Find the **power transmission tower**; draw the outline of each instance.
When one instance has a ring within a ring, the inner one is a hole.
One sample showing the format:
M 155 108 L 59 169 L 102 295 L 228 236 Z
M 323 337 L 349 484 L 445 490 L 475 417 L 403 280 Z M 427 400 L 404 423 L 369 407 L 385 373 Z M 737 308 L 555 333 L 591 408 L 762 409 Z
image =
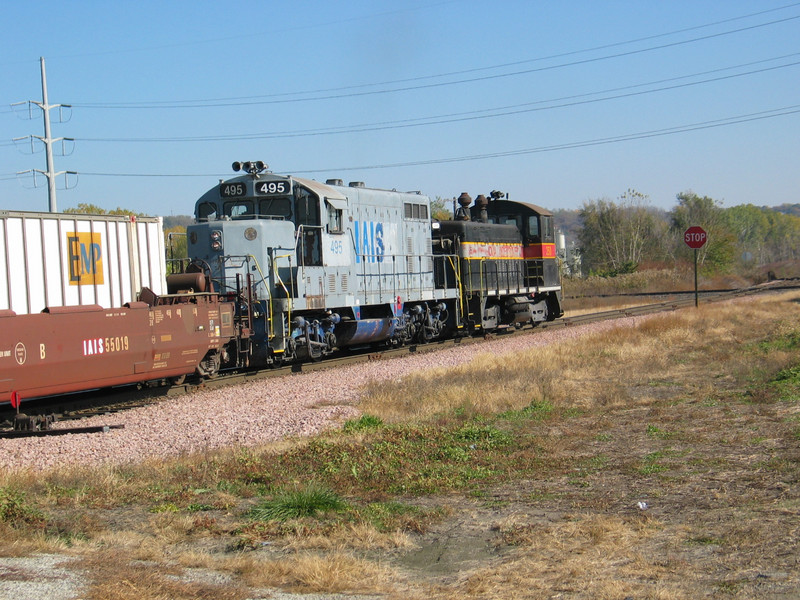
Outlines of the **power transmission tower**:
M 49 212 L 57 212 L 56 191 L 56 177 L 60 175 L 77 175 L 76 171 L 67 171 L 55 172 L 53 157 L 53 142 L 62 142 L 62 155 L 65 141 L 75 142 L 73 138 L 52 138 L 50 126 L 50 110 L 57 107 L 61 113 L 62 108 L 71 108 L 71 105 L 63 104 L 49 105 L 48 100 L 47 83 L 44 57 L 40 57 L 42 89 L 42 102 L 31 101 L 16 103 L 11 106 L 28 104 L 30 115 L 32 105 L 38 106 L 42 112 L 44 120 L 44 137 L 34 136 L 26 136 L 22 138 L 14 138 L 15 142 L 25 139 L 30 139 L 32 148 L 34 138 L 44 143 L 46 154 L 46 171 L 34 169 L 19 172 L 18 175 L 32 173 L 34 177 L 34 186 L 36 186 L 36 173 L 44 175 L 48 183 Z M 59 118 L 62 123 L 63 118 Z

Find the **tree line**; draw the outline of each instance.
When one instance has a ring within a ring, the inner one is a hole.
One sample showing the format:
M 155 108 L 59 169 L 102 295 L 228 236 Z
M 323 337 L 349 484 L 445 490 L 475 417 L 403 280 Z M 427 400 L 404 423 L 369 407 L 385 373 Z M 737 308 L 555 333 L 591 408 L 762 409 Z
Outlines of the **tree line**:
M 784 211 L 750 204 L 724 208 L 720 201 L 688 191 L 677 194 L 677 204 L 670 212 L 651 206 L 649 197 L 631 188 L 615 200 L 601 199 L 586 201 L 578 211 L 555 211 L 557 225 L 575 240 L 583 274 L 612 275 L 631 272 L 648 264 L 671 264 L 693 260 L 692 251 L 684 244 L 683 233 L 691 226 L 700 226 L 708 233 L 708 241 L 698 252 L 698 264 L 704 274 L 721 274 L 745 268 L 754 268 L 797 258 L 800 245 L 800 218 L 787 207 L 781 207 Z
M 756 268 L 797 258 L 800 253 L 800 205 L 784 205 L 774 208 L 760 207 L 750 204 L 724 208 L 720 201 L 688 191 L 677 194 L 677 205 L 670 211 L 652 207 L 648 195 L 629 188 L 615 200 L 599 199 L 586 201 L 579 210 L 554 210 L 556 224 L 575 244 L 575 250 L 580 254 L 582 274 L 611 276 L 635 271 L 645 265 L 673 264 L 693 261 L 692 251 L 683 242 L 683 233 L 690 226 L 700 226 L 708 233 L 708 241 L 698 252 L 698 264 L 704 274 L 720 274 L 748 268 Z M 186 255 L 185 227 L 192 217 L 164 217 L 166 245 L 171 256 L 177 258 Z M 144 215 L 125 209 L 106 210 L 91 204 L 80 204 L 64 212 L 91 214 Z M 448 201 L 436 197 L 432 202 L 432 217 L 442 219 L 452 218 Z

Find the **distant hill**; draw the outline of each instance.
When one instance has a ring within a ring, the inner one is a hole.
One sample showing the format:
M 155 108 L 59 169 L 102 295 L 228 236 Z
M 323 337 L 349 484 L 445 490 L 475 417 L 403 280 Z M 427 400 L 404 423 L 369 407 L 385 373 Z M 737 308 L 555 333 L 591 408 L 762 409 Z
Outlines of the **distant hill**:
M 561 209 L 553 210 L 555 228 L 565 234 L 568 244 L 572 242 L 577 242 L 577 235 L 582 226 L 579 210 Z
M 771 210 L 782 213 L 795 216 L 800 216 L 800 204 L 783 204 L 773 207 L 765 207 Z

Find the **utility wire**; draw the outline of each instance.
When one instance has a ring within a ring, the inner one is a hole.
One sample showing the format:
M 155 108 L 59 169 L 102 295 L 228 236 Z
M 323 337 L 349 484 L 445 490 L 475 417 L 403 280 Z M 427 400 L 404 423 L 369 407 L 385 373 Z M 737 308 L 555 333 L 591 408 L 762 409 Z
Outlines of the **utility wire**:
M 626 134 L 615 136 L 530 148 L 464 156 L 359 166 L 306 169 L 291 169 L 280 171 L 283 173 L 306 174 L 392 168 L 472 161 L 495 158 L 556 151 L 602 145 L 690 132 L 699 130 L 730 126 L 753 121 L 770 119 L 800 113 L 800 105 L 791 105 L 785 107 L 741 115 L 660 129 Z M 165 178 L 188 177 L 227 177 L 229 174 L 162 174 L 81 172 L 80 175 L 103 177 L 130 177 L 143 178 L 148 177 Z
M 799 56 L 800 52 L 781 56 L 682 76 L 581 94 L 506 106 L 417 118 L 305 130 L 270 132 L 209 136 L 156 137 L 144 138 L 74 138 L 80 142 L 149 143 L 209 142 L 302 137 L 368 132 L 372 131 L 416 127 L 498 117 L 589 104 L 689 87 L 757 74 L 800 65 L 799 61 L 691 82 L 687 82 L 639 91 L 628 91 L 643 87 L 673 82 Z M 615 92 L 627 92 L 599 98 L 580 99 Z
M 617 136 L 524 149 L 455 157 L 374 165 L 306 170 L 288 170 L 287 173 L 313 173 L 379 169 L 461 162 L 548 152 L 616 143 L 721 127 L 800 113 L 800 104 L 782 108 L 691 124 L 656 130 L 621 135 Z
M 356 91 L 345 93 L 330 93 L 361 88 L 366 86 L 352 86 L 319 90 L 308 92 L 289 92 L 278 94 L 216 99 L 162 102 L 155 101 L 138 103 L 89 103 L 71 102 L 72 107 L 90 109 L 174 109 L 243 106 L 316 101 L 403 92 L 491 80 L 559 69 L 645 53 L 716 38 L 800 19 L 800 14 L 780 19 L 698 37 L 617 53 L 517 71 L 449 81 L 404 86 L 378 90 Z M 572 52 L 489 67 L 477 70 L 486 70 L 551 59 L 596 50 L 592 49 Z M 476 70 L 468 70 L 441 75 L 421 77 L 378 84 L 365 84 L 372 86 L 421 81 L 430 78 L 438 78 L 472 72 Z M 277 99 L 284 96 L 293 96 L 302 94 L 322 94 L 303 98 Z M 633 43 L 637 40 L 597 47 L 603 49 Z M 650 37 L 652 38 L 672 35 L 688 30 L 680 30 L 676 32 Z

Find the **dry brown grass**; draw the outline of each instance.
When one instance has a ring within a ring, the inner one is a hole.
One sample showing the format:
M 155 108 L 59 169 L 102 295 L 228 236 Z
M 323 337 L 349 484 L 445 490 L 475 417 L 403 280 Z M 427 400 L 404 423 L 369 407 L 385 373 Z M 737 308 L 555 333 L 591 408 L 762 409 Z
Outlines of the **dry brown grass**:
M 467 365 L 454 369 L 437 369 L 406 378 L 403 382 L 401 395 L 394 384 L 383 383 L 370 386 L 359 408 L 365 413 L 375 415 L 390 423 L 405 421 L 427 421 L 436 415 L 458 409 L 470 414 L 488 415 L 507 410 L 520 409 L 534 401 L 547 399 L 556 393 L 559 376 L 559 359 L 545 352 L 519 356 L 519 361 L 509 364 L 489 355 L 480 355 Z M 533 379 L 529 373 L 537 373 Z
M 83 596 L 87 600 L 243 600 L 248 597 L 248 591 L 245 587 L 227 580 L 220 581 L 212 578 L 204 582 L 198 575 L 188 580 L 181 569 L 134 559 L 126 554 L 113 550 L 108 550 L 104 552 L 90 555 L 81 562 L 80 566 L 88 573 L 91 582 Z
M 241 556 L 228 562 L 226 568 L 239 574 L 248 585 L 255 587 L 278 587 L 301 593 L 321 592 L 338 593 L 357 590 L 361 593 L 378 593 L 387 591 L 394 578 L 392 573 L 374 562 L 358 558 L 347 552 L 338 549 L 327 553 L 298 552 L 287 557 L 273 560 L 250 556 Z
M 642 585 L 631 585 L 625 582 L 627 574 L 636 579 L 656 579 L 661 566 L 653 564 L 642 555 L 641 544 L 652 536 L 661 526 L 653 520 L 640 516 L 624 519 L 616 516 L 594 515 L 578 515 L 554 524 L 508 524 L 501 534 L 519 549 L 500 565 L 472 573 L 462 585 L 463 592 L 470 597 L 491 598 L 552 598 L 554 594 L 590 594 L 591 598 L 616 599 L 631 595 L 637 598 L 646 587 Z M 652 596 L 647 594 L 648 598 L 673 598 L 665 595 Z
M 246 452 L 239 450 L 121 469 L 66 469 L 44 479 L 0 474 L 0 487 L 27 490 L 30 507 L 45 511 L 72 539 L 21 526 L 3 524 L 0 556 L 52 550 L 81 554 L 93 581 L 87 599 L 247 598 L 254 588 L 274 587 L 301 592 L 355 592 L 419 598 L 505 598 L 646 599 L 799 597 L 796 540 L 800 525 L 800 394 L 783 396 L 769 383 L 780 370 L 800 365 L 800 348 L 779 341 L 800 339 L 800 304 L 796 292 L 782 295 L 702 306 L 647 318 L 634 327 L 626 326 L 508 358 L 483 355 L 468 365 L 407 378 L 401 391 L 390 385 L 371 386 L 362 409 L 390 423 L 442 423 L 457 419 L 496 424 L 527 442 L 511 448 L 519 469 L 490 485 L 463 488 L 415 501 L 429 508 L 446 506 L 440 521 L 421 529 L 379 528 L 365 521 L 332 520 L 321 526 L 266 527 L 248 551 L 236 545 L 248 523 L 246 515 L 257 489 L 265 464 L 280 464 L 282 451 L 312 443 L 301 442 Z M 533 405 L 549 408 L 537 416 L 496 416 Z M 449 550 L 474 550 L 479 560 L 447 559 Z M 375 432 L 351 434 L 352 444 L 374 444 Z M 183 508 L 200 498 L 206 506 L 194 513 Z
M 337 528 L 327 535 L 317 534 L 306 535 L 302 534 L 294 534 L 286 536 L 281 541 L 282 549 L 296 552 L 313 549 L 330 551 L 335 550 L 343 551 L 350 550 L 376 550 L 389 551 L 410 549 L 415 545 L 410 534 L 401 531 L 379 532 L 373 525 L 366 523 L 353 523 L 343 527 Z

